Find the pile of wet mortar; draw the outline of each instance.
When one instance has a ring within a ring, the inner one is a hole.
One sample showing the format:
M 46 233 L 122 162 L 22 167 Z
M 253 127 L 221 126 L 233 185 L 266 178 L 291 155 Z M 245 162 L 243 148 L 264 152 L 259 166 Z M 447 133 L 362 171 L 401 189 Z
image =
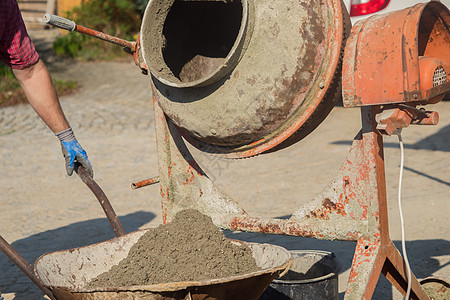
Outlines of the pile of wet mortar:
M 210 217 L 206 216 L 195 210 L 190 209 L 179 212 L 171 222 L 148 231 L 132 246 L 127 257 L 108 271 L 91 280 L 86 287 L 90 288 L 107 287 L 118 287 L 186 281 L 196 281 L 221 278 L 248 273 L 260 270 L 253 257 L 251 249 L 244 245 L 236 245 L 231 243 L 213 223 Z

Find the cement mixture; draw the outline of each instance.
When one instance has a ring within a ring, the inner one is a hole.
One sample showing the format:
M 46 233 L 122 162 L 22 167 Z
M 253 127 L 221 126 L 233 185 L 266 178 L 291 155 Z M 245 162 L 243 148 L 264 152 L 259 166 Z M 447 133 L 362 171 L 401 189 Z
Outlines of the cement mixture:
M 145 233 L 131 249 L 127 257 L 109 271 L 101 274 L 87 285 L 88 288 L 103 287 L 117 287 L 141 285 L 148 285 L 161 283 L 187 281 L 195 281 L 222 278 L 240 274 L 245 274 L 259 270 L 253 257 L 251 249 L 245 246 L 233 245 L 213 223 L 210 217 L 206 216 L 195 210 L 189 209 L 180 212 L 175 216 L 174 220 L 166 225 L 161 225 Z

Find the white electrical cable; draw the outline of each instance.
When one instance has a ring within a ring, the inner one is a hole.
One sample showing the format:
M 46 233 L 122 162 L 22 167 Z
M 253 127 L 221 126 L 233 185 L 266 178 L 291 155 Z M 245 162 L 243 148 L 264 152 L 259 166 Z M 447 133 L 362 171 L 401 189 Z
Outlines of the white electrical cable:
M 401 225 L 402 243 L 402 251 L 407 270 L 407 280 L 408 284 L 405 299 L 409 300 L 411 289 L 411 271 L 407 256 L 406 250 L 405 239 L 405 235 L 403 215 L 402 209 L 401 198 L 402 181 L 404 165 L 404 150 L 401 132 L 399 132 L 398 137 L 400 148 L 401 153 L 400 172 L 399 176 L 398 197 L 398 202 L 400 218 Z

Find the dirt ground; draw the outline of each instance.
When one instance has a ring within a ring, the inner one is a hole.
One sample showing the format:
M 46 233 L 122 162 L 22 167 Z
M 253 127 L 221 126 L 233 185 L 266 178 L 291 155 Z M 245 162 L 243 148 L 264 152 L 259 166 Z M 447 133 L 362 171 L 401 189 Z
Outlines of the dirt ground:
M 132 182 L 158 175 L 154 126 L 149 82 L 131 62 L 97 62 L 81 63 L 69 60 L 49 59 L 48 64 L 54 78 L 75 80 L 82 86 L 78 93 L 61 99 L 62 105 L 79 141 L 86 150 L 94 167 L 95 179 L 108 196 L 127 233 L 161 224 L 160 192 L 158 184 L 134 191 L 129 187 Z M 115 237 L 95 197 L 76 176 L 68 177 L 65 173 L 64 164 L 58 140 L 27 105 L 0 109 L 0 183 L 2 216 L 0 220 L 0 234 L 8 241 L 32 264 L 43 253 L 97 243 Z M 227 193 L 242 204 L 250 215 L 266 217 L 285 217 L 291 215 L 299 205 L 315 196 L 331 181 L 345 158 L 353 138 L 360 128 L 360 110 L 336 107 L 321 126 L 304 140 L 284 150 L 244 160 L 228 160 L 215 158 L 192 149 L 193 154 L 208 175 Z M 412 126 L 402 131 L 405 144 L 405 168 L 403 186 L 403 201 L 408 257 L 413 271 L 418 278 L 433 276 L 450 277 L 450 233 L 448 217 L 450 205 L 450 101 L 445 101 L 427 108 L 440 112 L 440 123 L 436 126 Z M 272 235 L 227 232 L 227 237 L 278 244 L 290 250 L 302 249 L 333 251 L 343 265 L 339 279 L 340 298 L 343 298 L 355 245 L 351 242 L 329 241 Z M 401 235 L 397 203 L 397 195 L 400 154 L 397 139 L 388 136 L 385 140 L 386 170 L 390 232 L 392 240 L 399 248 Z M 0 288 L 5 299 L 45 299 L 40 291 L 5 255 L 0 254 Z M 379 281 L 373 299 L 401 299 L 400 294 L 382 277 Z M 49 51 L 47 39 L 48 34 L 32 33 L 32 37 L 43 52 Z

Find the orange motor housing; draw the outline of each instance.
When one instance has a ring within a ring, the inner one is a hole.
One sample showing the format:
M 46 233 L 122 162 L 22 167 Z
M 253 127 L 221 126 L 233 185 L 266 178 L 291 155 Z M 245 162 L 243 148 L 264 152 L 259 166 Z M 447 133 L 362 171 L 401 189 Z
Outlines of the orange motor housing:
M 343 100 L 344 106 L 349 107 L 400 103 L 425 104 L 439 102 L 450 88 L 449 74 L 450 70 L 450 12 L 441 2 L 432 1 L 427 3 L 421 3 L 406 9 L 382 15 L 373 16 L 365 20 L 361 20 L 355 24 L 346 45 L 343 67 Z

